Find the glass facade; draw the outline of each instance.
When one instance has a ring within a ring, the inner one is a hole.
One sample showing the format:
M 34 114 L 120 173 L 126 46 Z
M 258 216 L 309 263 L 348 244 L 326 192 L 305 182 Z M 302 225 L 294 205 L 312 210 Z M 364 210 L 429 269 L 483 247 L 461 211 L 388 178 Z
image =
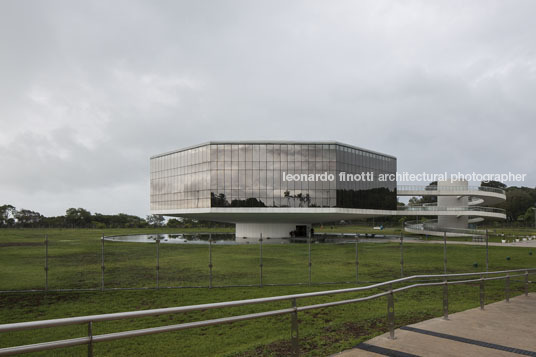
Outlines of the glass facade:
M 336 143 L 212 143 L 151 158 L 151 210 L 168 210 L 219 207 L 333 207 L 383 209 L 396 209 L 396 180 L 380 181 L 379 174 L 396 174 L 396 158 Z M 332 181 L 324 178 L 315 180 L 288 180 L 296 175 L 311 175 L 331 175 Z M 373 181 L 348 179 L 348 175 L 353 175 L 369 172 L 375 176 Z M 340 173 L 347 179 L 340 180 Z

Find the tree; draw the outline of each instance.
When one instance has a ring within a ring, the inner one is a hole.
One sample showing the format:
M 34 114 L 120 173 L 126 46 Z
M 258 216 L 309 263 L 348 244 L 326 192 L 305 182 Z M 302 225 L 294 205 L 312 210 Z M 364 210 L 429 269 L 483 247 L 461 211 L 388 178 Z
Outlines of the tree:
M 284 193 L 284 198 L 286 198 L 287 202 L 287 207 L 291 206 L 290 205 L 290 201 L 291 195 L 289 190 L 286 190 Z
M 180 228 L 182 227 L 182 223 L 178 219 L 172 218 L 173 219 L 169 219 L 166 225 L 167 227 L 172 228 Z
M 18 211 L 15 214 L 15 218 L 17 222 L 17 225 L 24 227 L 36 227 L 41 221 L 43 217 L 40 213 L 29 210 L 23 209 Z
M 148 224 L 154 227 L 161 227 L 163 224 L 165 220 L 165 218 L 161 215 L 148 215 L 146 220 Z
M 66 210 L 65 220 L 67 225 L 68 226 L 73 228 L 77 227 L 78 228 L 87 227 L 91 226 L 92 221 L 90 212 L 82 208 L 70 208 Z
M 297 194 L 293 197 L 299 200 L 299 207 L 302 207 L 304 199 L 304 196 L 301 192 Z
M 226 198 L 225 194 L 221 193 L 217 195 L 214 194 L 214 192 L 211 192 L 211 203 L 212 207 L 226 207 L 230 206 L 230 204 Z
M 408 205 L 411 206 L 416 206 L 420 205 L 420 199 L 416 197 L 411 197 L 408 202 Z
M 52 228 L 61 228 L 66 227 L 65 218 L 65 216 L 56 216 L 54 217 L 43 217 L 40 224 L 41 227 Z
M 507 218 L 508 221 L 513 222 L 517 221 L 520 216 L 523 216 L 530 207 L 533 207 L 536 200 L 536 190 L 530 188 L 524 187 L 518 188 L 520 187 L 508 187 L 506 191 L 506 201 L 497 206 L 506 210 Z
M 434 196 L 431 195 L 427 196 L 423 196 L 419 201 L 419 203 L 420 205 L 432 203 L 436 203 L 437 201 L 437 196 Z M 438 182 L 436 181 L 434 181 L 427 185 L 427 189 L 435 188 L 438 186 Z
M 10 227 L 14 225 L 15 221 L 16 209 L 14 206 L 7 204 L 0 206 L 0 227 Z
M 482 181 L 481 183 L 481 187 L 489 187 L 493 188 L 506 189 L 507 187 L 507 185 L 503 183 L 496 181 L 490 180 L 492 181 Z
M 309 193 L 307 193 L 304 197 L 304 202 L 306 203 L 307 207 L 309 207 L 311 202 L 311 197 Z
M 534 226 L 535 219 L 536 217 L 535 215 L 536 207 L 529 207 L 523 216 L 523 220 L 525 224 L 529 224 L 532 226 Z
M 408 202 L 408 204 L 414 206 L 419 206 L 424 204 L 435 203 L 437 202 L 437 196 L 429 195 L 425 196 L 420 197 L 422 198 L 412 197 Z M 436 190 L 438 184 L 437 181 L 433 181 L 425 187 L 425 190 L 429 190 L 434 191 Z

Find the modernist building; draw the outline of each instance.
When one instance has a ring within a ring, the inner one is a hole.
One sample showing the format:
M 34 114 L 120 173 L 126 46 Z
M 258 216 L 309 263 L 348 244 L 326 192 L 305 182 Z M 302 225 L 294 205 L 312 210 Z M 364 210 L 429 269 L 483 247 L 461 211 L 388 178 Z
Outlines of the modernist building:
M 319 223 L 379 216 L 434 216 L 435 220 L 407 222 L 405 229 L 413 233 L 440 235 L 447 231 L 449 235 L 467 235 L 467 224 L 481 222 L 483 218 L 506 219 L 504 210 L 484 206 L 506 200 L 504 190 L 484 187 L 470 187 L 467 182 L 440 182 L 436 185 L 422 186 L 396 186 L 396 157 L 338 142 L 289 142 L 271 141 L 266 142 L 211 142 L 151 157 L 151 213 L 168 216 L 187 217 L 196 219 L 236 223 L 236 237 L 258 238 L 262 232 L 264 237 L 279 238 L 289 237 L 292 231 L 297 236 L 307 236 L 312 223 Z M 397 207 L 397 196 L 437 196 L 437 203 L 421 206 Z
M 288 237 L 292 230 L 298 235 L 306 235 L 310 224 L 362 217 L 391 214 L 396 208 L 396 181 L 378 178 L 396 174 L 396 157 L 337 142 L 290 142 L 271 141 L 267 142 L 211 142 L 151 157 L 151 213 L 157 214 L 236 223 L 236 236 L 241 237 L 258 237 L 260 233 L 273 238 Z

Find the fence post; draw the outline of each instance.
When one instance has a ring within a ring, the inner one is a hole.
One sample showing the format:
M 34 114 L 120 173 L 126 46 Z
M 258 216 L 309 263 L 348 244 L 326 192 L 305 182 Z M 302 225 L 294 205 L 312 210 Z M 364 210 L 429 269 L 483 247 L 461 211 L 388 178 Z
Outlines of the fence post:
M 260 261 L 259 265 L 260 271 L 260 287 L 263 287 L 263 242 L 262 233 L 260 233 L 260 240 L 259 238 L 260 246 Z
M 308 267 L 309 279 L 308 284 L 311 285 L 311 272 L 312 268 L 311 253 L 311 237 L 309 237 L 308 240 Z
M 104 273 L 105 269 L 104 260 L 104 233 L 101 238 L 101 291 L 104 291 Z
M 401 233 L 400 238 L 400 271 L 401 277 L 404 277 L 404 260 L 403 243 L 403 233 Z
M 505 284 L 505 288 L 506 302 L 509 303 L 510 291 L 510 276 L 508 272 L 506 277 Z
M 526 270 L 525 275 L 525 296 L 528 296 L 529 289 L 528 274 L 529 276 L 528 270 Z
M 359 281 L 359 267 L 358 250 L 358 243 L 359 239 L 358 237 L 358 233 L 356 233 L 355 250 L 355 257 L 356 275 L 356 283 L 360 282 Z
M 48 234 L 46 234 L 45 237 L 45 268 L 44 266 L 45 274 L 45 291 L 48 291 L 48 269 L 49 271 L 48 264 Z
M 158 237 L 156 240 L 156 288 L 159 289 L 159 248 L 160 240 Z
M 388 302 L 387 309 L 387 313 L 389 329 L 390 339 L 395 339 L 394 326 L 394 317 L 395 319 L 394 312 L 394 298 L 392 290 L 392 284 L 390 284 L 389 287 Z
M 484 310 L 485 302 L 485 285 L 483 275 L 480 275 L 480 306 L 481 310 Z
M 209 234 L 209 266 L 208 264 L 209 270 L 209 288 L 212 288 L 212 282 L 213 278 L 212 271 L 213 266 L 212 261 L 212 241 L 211 234 Z
M 297 307 L 296 300 L 295 298 L 291 300 L 291 305 L 294 310 L 295 311 L 291 313 L 291 352 L 293 356 L 299 356 L 299 329 L 297 311 Z
M 93 346 L 92 342 L 93 338 L 92 331 L 92 321 L 88 322 L 88 335 L 89 339 L 88 346 L 88 357 L 92 357 L 93 355 Z
M 443 306 L 444 320 L 448 320 L 448 283 L 447 278 L 445 278 L 443 290 Z
M 444 232 L 444 274 L 447 274 L 447 245 L 446 232 Z
M 486 233 L 485 237 L 486 241 L 486 272 L 488 272 L 489 266 L 489 257 L 488 244 L 489 240 L 488 229 L 486 229 Z

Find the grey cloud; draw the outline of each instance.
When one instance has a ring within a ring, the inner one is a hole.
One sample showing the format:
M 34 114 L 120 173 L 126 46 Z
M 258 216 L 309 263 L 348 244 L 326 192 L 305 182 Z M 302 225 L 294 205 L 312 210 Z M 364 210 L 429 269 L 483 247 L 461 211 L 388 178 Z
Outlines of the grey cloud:
M 0 168 L 0 196 L 5 203 L 38 210 L 46 215 L 59 214 L 71 206 L 80 206 L 104 213 L 124 212 L 142 215 L 148 214 L 148 156 L 207 140 L 250 139 L 338 140 L 398 156 L 399 170 L 418 172 L 466 171 L 489 172 L 515 171 L 529 174 L 527 185 L 536 185 L 536 163 L 531 148 L 535 131 L 536 105 L 532 97 L 536 91 L 536 24 L 532 19 L 536 5 L 530 1 L 416 1 L 400 3 L 387 1 L 201 2 L 161 1 L 67 1 L 25 2 L 12 0 L 0 2 L 0 39 L 3 49 L 0 59 Z

